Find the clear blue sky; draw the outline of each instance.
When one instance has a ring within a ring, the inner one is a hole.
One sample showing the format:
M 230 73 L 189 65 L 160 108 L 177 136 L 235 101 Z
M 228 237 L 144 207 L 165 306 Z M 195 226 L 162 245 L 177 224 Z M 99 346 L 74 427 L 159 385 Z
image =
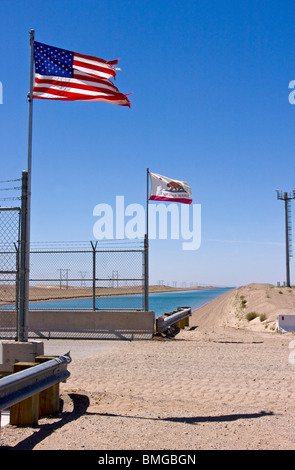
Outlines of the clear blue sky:
M 32 0 L 2 0 L 0 6 L 0 78 L 3 88 L 3 102 L 0 106 L 1 141 L 1 163 L 0 180 L 20 177 L 21 171 L 27 169 L 28 104 L 26 98 L 29 87 L 29 31 L 35 28 L 35 39 L 40 42 L 110 60 L 119 58 L 122 71 L 118 72 L 116 84 L 121 92 L 131 93 L 132 109 L 105 103 L 34 101 L 33 136 L 31 241 L 83 241 L 93 239 L 94 206 L 100 202 L 114 206 L 116 195 L 124 195 L 126 203 L 146 204 L 146 168 L 169 177 L 187 181 L 193 190 L 193 202 L 202 205 L 202 244 L 198 251 L 182 251 L 181 241 L 152 240 L 150 254 L 150 274 L 152 282 L 173 280 L 220 285 L 239 285 L 251 282 L 275 282 L 285 280 L 284 209 L 282 201 L 277 201 L 275 190 L 290 191 L 294 189 L 295 123 L 295 106 L 288 102 L 289 82 L 295 79 L 295 38 L 294 1 L 190 0 L 53 0 L 49 2 Z M 295 283 L 295 264 L 291 261 L 291 282 Z M 295 200 L 291 207 L 295 213 Z

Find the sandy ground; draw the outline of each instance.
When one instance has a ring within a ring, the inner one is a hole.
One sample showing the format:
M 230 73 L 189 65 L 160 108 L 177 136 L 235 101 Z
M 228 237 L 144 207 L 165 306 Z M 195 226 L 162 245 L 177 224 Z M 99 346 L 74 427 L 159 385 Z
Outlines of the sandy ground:
M 231 291 L 193 313 L 189 326 L 172 339 L 157 337 L 149 341 L 97 341 L 51 340 L 45 342 L 45 354 L 64 354 L 70 349 L 72 360 L 69 366 L 71 375 L 66 383 L 61 384 L 61 412 L 58 416 L 39 419 L 38 426 L 22 428 L 8 425 L 1 429 L 0 442 L 3 449 L 22 450 L 192 450 L 278 450 L 295 449 L 294 421 L 295 413 L 295 366 L 293 341 L 295 337 L 293 333 L 280 334 L 274 332 L 274 317 L 284 309 L 284 313 L 295 313 L 295 289 L 280 289 L 265 285 L 251 285 Z M 246 314 L 255 310 L 260 316 L 251 321 L 246 320 Z

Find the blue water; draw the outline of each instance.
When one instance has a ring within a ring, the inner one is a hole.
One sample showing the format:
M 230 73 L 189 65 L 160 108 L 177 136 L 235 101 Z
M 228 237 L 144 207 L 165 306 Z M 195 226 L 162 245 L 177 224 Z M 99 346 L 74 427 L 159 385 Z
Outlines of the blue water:
M 232 289 L 231 287 L 228 288 L 220 288 L 184 291 L 175 292 L 153 293 L 149 294 L 149 309 L 155 312 L 155 318 L 164 313 L 173 311 L 179 307 L 189 307 L 193 310 L 198 308 Z M 101 309 L 141 309 L 142 295 L 126 295 L 124 296 L 102 297 L 96 299 L 96 308 Z M 92 299 L 87 299 L 79 299 L 63 300 L 33 303 L 28 307 L 31 309 L 92 309 Z

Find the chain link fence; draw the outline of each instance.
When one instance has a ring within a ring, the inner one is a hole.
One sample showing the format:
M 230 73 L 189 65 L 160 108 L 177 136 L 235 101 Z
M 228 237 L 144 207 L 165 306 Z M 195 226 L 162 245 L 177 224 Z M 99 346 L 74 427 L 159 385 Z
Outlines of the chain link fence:
M 19 301 L 19 241 L 20 219 L 20 208 L 4 208 L 0 207 L 0 327 L 1 331 L 0 333 L 2 338 L 13 339 L 17 336 L 17 324 Z
M 144 310 L 145 292 L 145 249 L 144 240 L 132 241 L 127 240 L 121 241 L 111 240 L 100 242 L 91 242 L 53 243 L 45 245 L 40 243 L 31 243 L 30 263 L 29 309 L 90 309 L 94 310 L 105 309 L 124 309 Z
M 52 310 L 70 311 L 79 310 L 141 311 L 145 310 L 146 288 L 145 276 L 146 248 L 144 240 L 133 241 L 126 240 L 103 242 L 31 243 L 30 260 L 29 311 Z M 0 290 L 0 339 L 16 338 L 18 325 L 18 258 L 17 242 L 7 242 L 2 245 L 0 256 L 1 267 Z M 0 209 L 0 216 L 6 217 L 15 231 L 18 226 L 16 214 L 19 218 L 19 211 L 6 211 L 4 216 Z M 28 332 L 30 336 L 35 335 L 29 328 Z M 10 225 L 7 221 L 3 226 Z

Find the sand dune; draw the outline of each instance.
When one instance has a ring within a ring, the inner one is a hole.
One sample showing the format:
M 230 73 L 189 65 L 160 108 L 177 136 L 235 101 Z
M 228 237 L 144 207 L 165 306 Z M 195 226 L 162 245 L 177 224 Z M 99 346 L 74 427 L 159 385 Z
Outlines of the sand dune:
M 201 326 L 205 326 L 213 328 L 222 326 L 226 327 L 243 328 L 260 331 L 275 331 L 276 318 L 278 314 L 295 314 L 295 288 L 275 287 L 270 284 L 250 284 L 232 290 L 199 309 L 194 312 L 192 322 Z

